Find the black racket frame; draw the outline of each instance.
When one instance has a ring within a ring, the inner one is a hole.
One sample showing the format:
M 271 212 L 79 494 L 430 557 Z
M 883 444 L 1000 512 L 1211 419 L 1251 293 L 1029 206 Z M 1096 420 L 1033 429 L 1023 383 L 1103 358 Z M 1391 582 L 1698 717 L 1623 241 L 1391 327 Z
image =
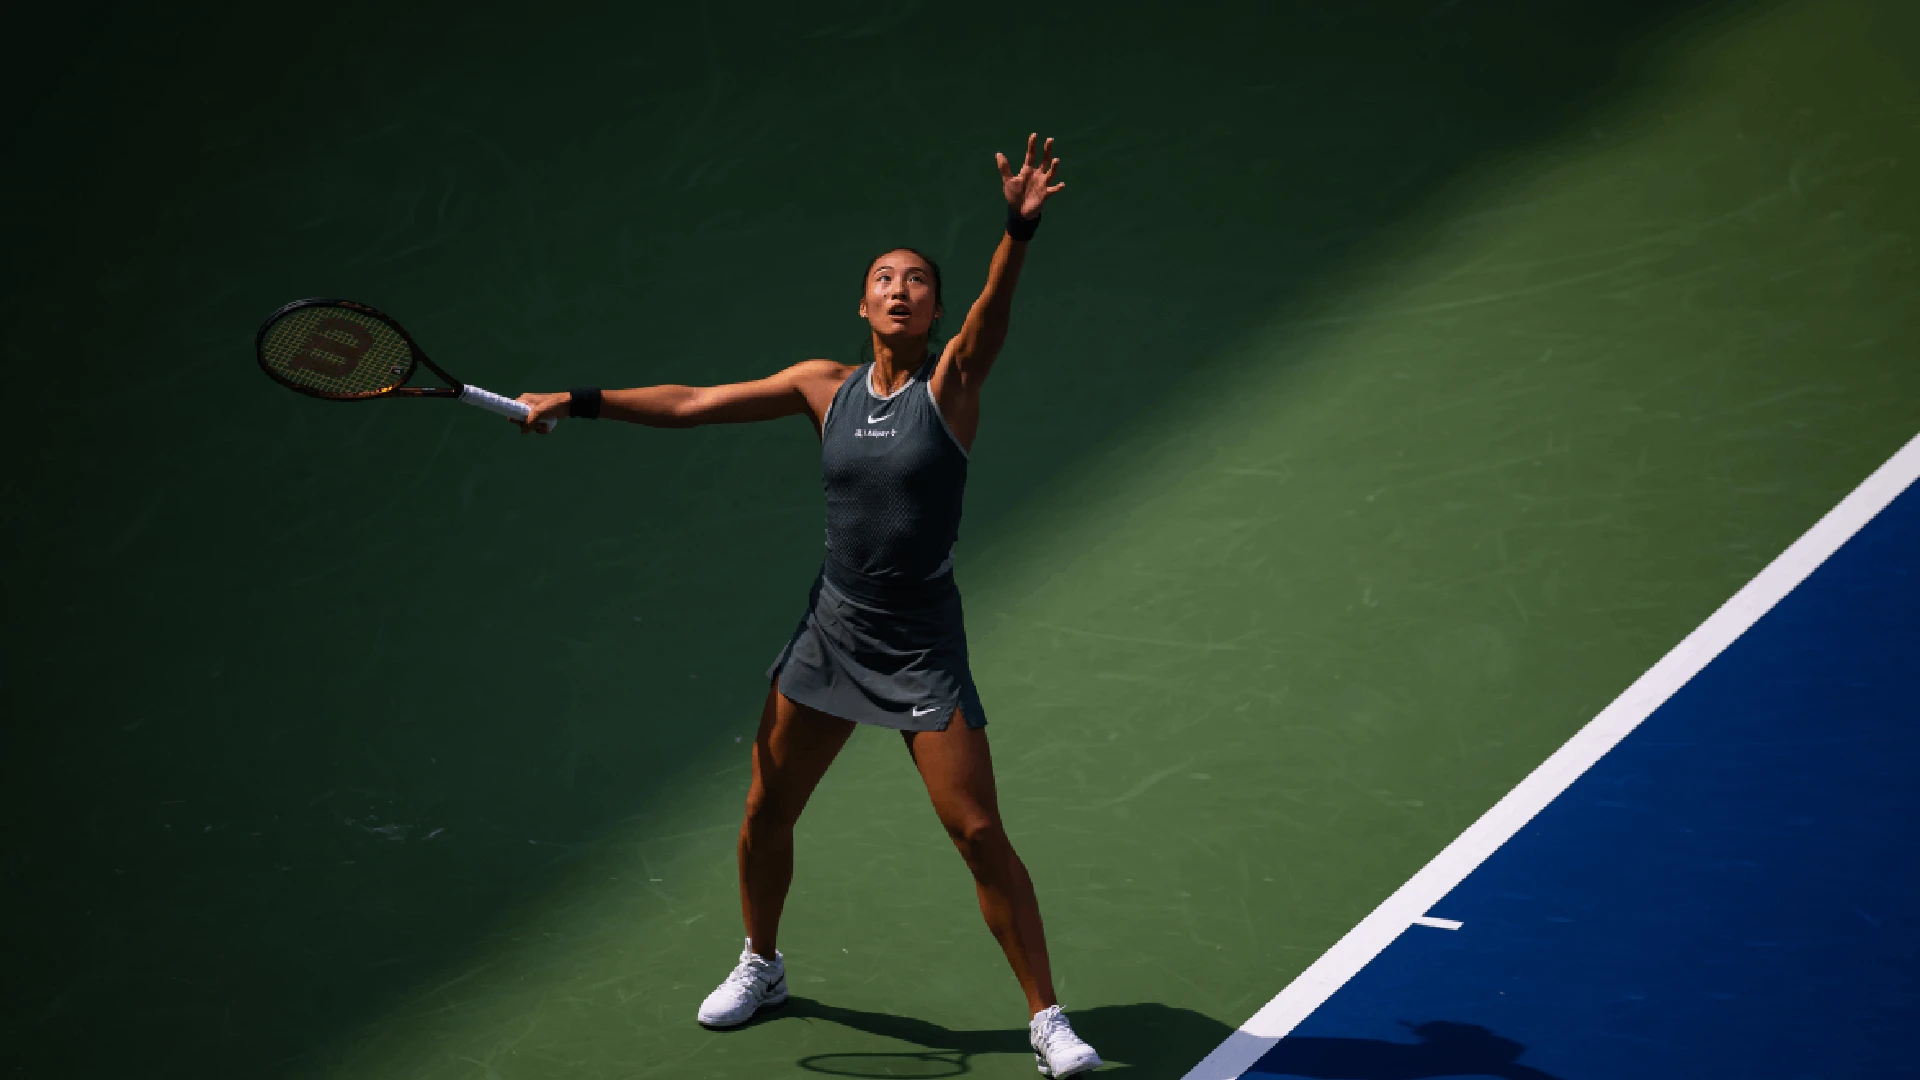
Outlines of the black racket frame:
M 276 382 L 300 393 L 325 400 L 342 401 L 372 400 L 389 397 L 459 398 L 466 386 L 432 361 L 407 331 L 392 317 L 366 304 L 337 298 L 307 298 L 285 304 L 266 318 L 256 333 L 256 361 L 265 373 Z M 279 319 L 294 311 L 314 307 L 342 308 L 379 320 L 400 335 L 408 347 L 410 355 L 409 367 L 395 385 L 383 390 L 361 393 L 333 393 L 298 384 L 283 377 L 268 364 L 265 352 L 265 338 L 268 331 Z M 404 385 L 421 364 L 451 386 L 445 387 L 411 387 Z

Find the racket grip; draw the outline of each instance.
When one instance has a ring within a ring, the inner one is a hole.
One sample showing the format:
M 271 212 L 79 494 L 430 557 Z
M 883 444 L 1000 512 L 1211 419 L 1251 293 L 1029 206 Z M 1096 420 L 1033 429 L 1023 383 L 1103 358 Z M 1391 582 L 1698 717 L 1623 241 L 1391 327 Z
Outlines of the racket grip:
M 523 421 L 531 410 L 525 403 L 504 397 L 473 385 L 465 385 L 460 392 L 459 400 L 512 420 Z M 540 424 L 541 432 L 551 432 L 557 424 L 557 419 L 547 419 Z

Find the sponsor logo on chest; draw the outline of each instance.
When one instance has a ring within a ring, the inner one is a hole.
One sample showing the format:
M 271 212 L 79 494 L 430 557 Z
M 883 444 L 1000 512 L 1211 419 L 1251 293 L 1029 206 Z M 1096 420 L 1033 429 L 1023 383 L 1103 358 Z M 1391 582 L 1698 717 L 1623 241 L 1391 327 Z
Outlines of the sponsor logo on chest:
M 890 426 L 885 428 L 870 426 L 854 428 L 854 434 L 855 438 L 891 437 L 897 435 L 898 429 Z M 895 415 L 889 411 L 880 416 L 868 414 L 866 418 L 868 426 L 891 422 Z

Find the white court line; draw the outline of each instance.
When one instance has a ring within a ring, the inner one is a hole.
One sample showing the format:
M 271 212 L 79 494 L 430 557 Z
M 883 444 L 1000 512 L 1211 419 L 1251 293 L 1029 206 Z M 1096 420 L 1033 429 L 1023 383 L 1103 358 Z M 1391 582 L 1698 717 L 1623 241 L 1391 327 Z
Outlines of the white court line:
M 1449 930 L 1457 930 L 1464 924 L 1460 921 L 1428 916 L 1420 916 L 1411 920 L 1411 924 Z
M 1802 581 L 1920 476 L 1920 437 L 1915 437 L 1584 727 L 1189 1072 L 1184 1080 L 1235 1080 L 1453 888 Z

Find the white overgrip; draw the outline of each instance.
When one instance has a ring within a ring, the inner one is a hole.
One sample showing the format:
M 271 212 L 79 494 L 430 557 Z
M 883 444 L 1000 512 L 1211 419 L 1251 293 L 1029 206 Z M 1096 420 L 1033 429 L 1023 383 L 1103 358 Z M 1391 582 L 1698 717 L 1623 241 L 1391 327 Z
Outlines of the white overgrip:
M 459 395 L 459 400 L 512 420 L 523 422 L 531 410 L 526 404 L 469 384 L 463 387 Z M 540 427 L 543 432 L 551 432 L 557 424 L 557 417 L 542 421 Z

